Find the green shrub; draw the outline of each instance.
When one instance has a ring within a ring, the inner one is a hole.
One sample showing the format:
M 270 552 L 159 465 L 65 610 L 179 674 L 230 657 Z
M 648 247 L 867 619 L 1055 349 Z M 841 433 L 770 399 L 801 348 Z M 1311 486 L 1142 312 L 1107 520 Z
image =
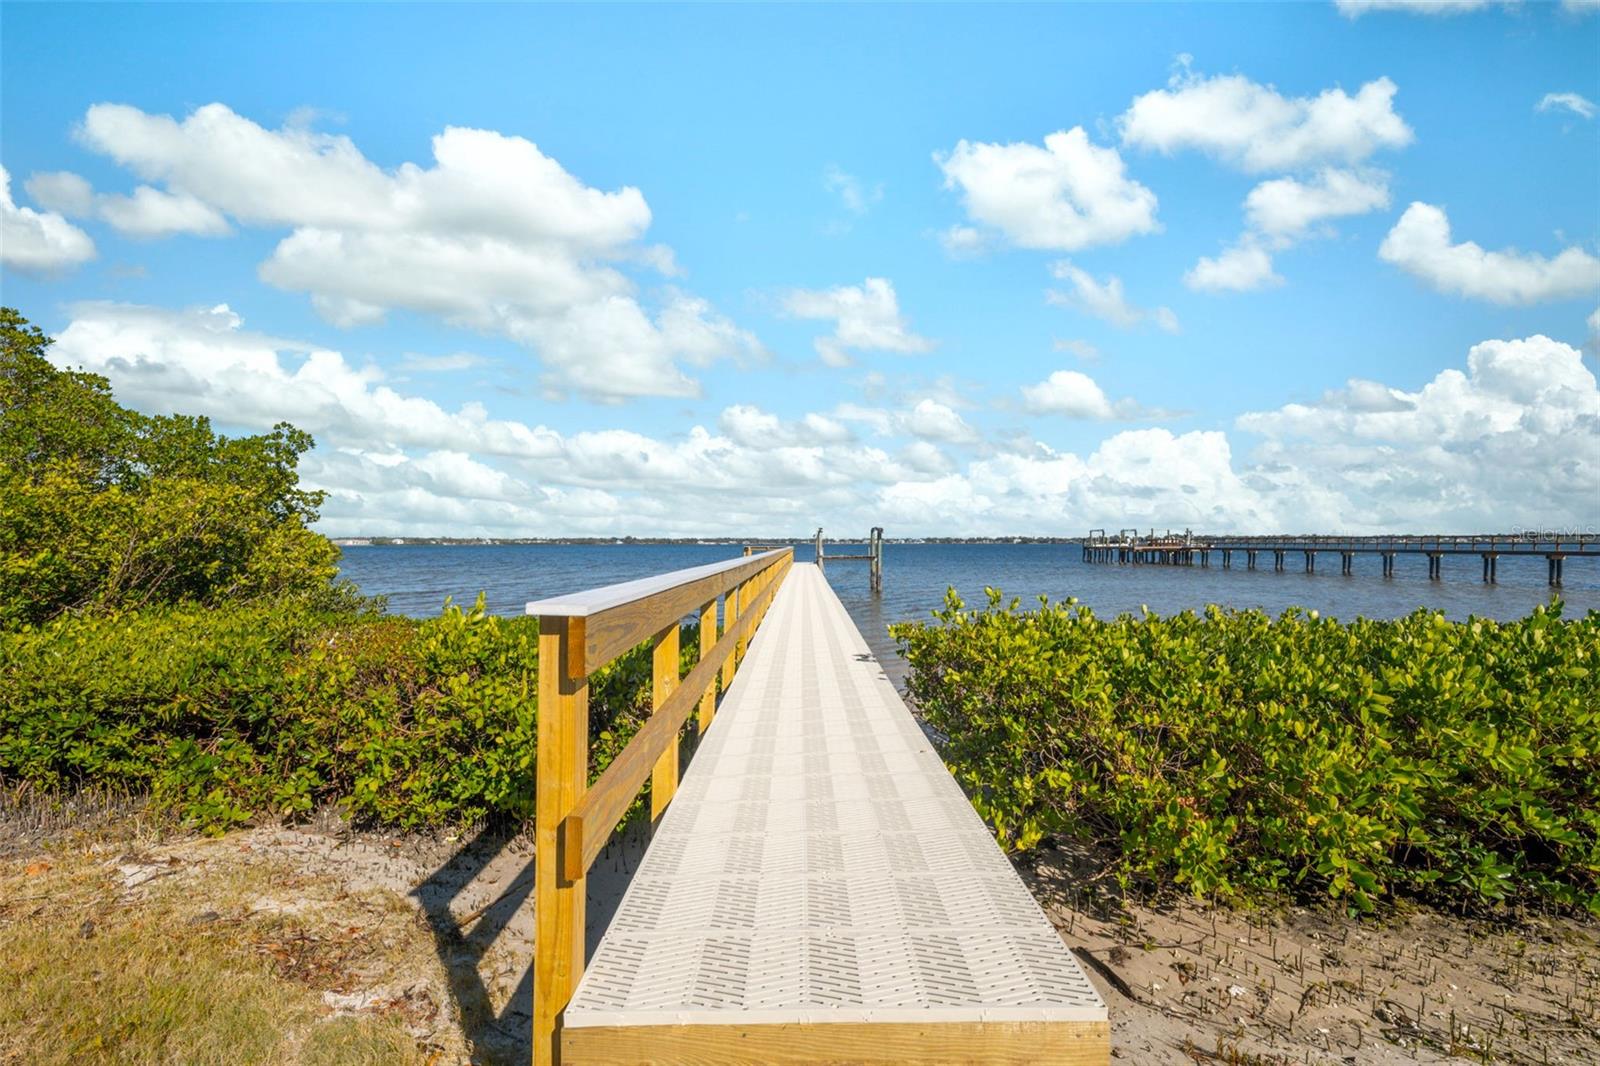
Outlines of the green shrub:
M 120 406 L 102 376 L 56 368 L 46 356 L 52 341 L 12 308 L 0 308 L 0 629 L 47 621 L 66 611 L 122 610 L 167 603 L 237 604 L 241 600 L 291 595 L 326 606 L 350 601 L 354 594 L 336 584 L 338 548 L 312 529 L 323 494 L 299 488 L 296 464 L 313 439 L 285 422 L 266 434 L 230 438 L 214 433 L 207 419 L 180 415 L 150 416 Z
M 14 309 L 0 307 L 0 783 L 61 790 L 92 783 L 147 794 L 207 829 L 222 829 L 262 815 L 295 816 L 322 802 L 341 802 L 358 818 L 399 826 L 472 821 L 490 814 L 532 818 L 536 759 L 537 619 L 494 619 L 479 604 L 423 621 L 383 616 L 337 577 L 338 548 L 312 529 L 323 494 L 298 487 L 297 463 L 313 440 L 285 422 L 260 435 L 230 438 L 216 434 L 204 417 L 146 415 L 116 404 L 105 377 L 56 368 L 46 356 L 52 341 Z M 590 683 L 591 768 L 598 775 L 636 732 L 649 708 L 650 653 L 639 647 L 596 673 Z M 684 631 L 683 662 L 692 663 L 697 630 Z
M 1275 619 L 1255 610 L 1101 619 L 1070 601 L 1022 613 L 992 590 L 987 608 L 968 611 L 952 591 L 935 621 L 892 627 L 911 668 L 909 691 L 942 740 L 945 757 L 1005 847 L 1029 849 L 1047 834 L 1068 833 L 1119 845 L 1122 873 L 1176 882 L 1201 896 L 1325 891 L 1363 910 L 1396 890 L 1453 902 L 1542 900 L 1600 911 L 1600 613 L 1563 621 L 1558 606 L 1507 624 L 1476 618 L 1457 624 L 1424 610 L 1398 620 L 1337 623 L 1294 609 Z
M 341 802 L 360 820 L 402 826 L 466 822 L 488 815 L 532 817 L 536 747 L 537 619 L 490 617 L 480 603 L 470 610 L 449 606 L 439 617 L 421 621 L 372 613 L 306 611 L 299 602 L 256 602 L 223 607 L 166 606 L 120 615 L 83 613 L 0 634 L 0 780 L 59 790 L 94 782 L 146 793 L 205 828 L 222 829 L 263 815 L 294 816 L 325 802 Z M 648 713 L 649 650 L 640 647 L 594 675 L 590 686 L 591 767 L 598 773 L 631 737 Z

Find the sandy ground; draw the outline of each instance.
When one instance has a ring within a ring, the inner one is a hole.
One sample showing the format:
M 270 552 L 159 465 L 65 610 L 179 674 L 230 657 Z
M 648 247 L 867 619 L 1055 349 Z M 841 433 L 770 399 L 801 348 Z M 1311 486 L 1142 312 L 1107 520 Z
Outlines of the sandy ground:
M 1081 851 L 1045 849 L 1019 870 L 1097 986 L 1110 1009 L 1115 1057 L 1140 1064 L 1209 1062 L 1274 1063 L 1600 1063 L 1600 922 L 1567 917 L 1522 916 L 1508 925 L 1411 907 L 1378 919 L 1353 919 L 1333 908 L 1245 914 L 1179 897 L 1158 905 L 1113 899 L 1103 862 Z
M 1046 848 L 1018 868 L 1110 1006 L 1115 1060 L 1133 1063 L 1600 1063 L 1600 922 L 1533 915 L 1506 926 L 1420 910 L 1360 921 L 1331 910 L 1244 915 L 1179 899 L 1157 905 L 1114 899 L 1103 861 L 1088 853 Z M 0 824 L 0 878 L 13 885 L 40 860 L 97 862 L 120 887 L 120 903 L 137 908 L 142 891 L 193 891 L 196 920 L 217 920 L 216 886 L 248 882 L 250 898 L 231 902 L 242 913 L 295 913 L 304 923 L 325 912 L 330 929 L 301 937 L 290 972 L 315 977 L 330 1012 L 398 1012 L 433 1062 L 522 1063 L 529 1036 L 532 846 L 525 836 L 493 831 L 430 836 L 356 833 L 329 817 L 307 827 L 261 827 L 213 839 L 157 831 L 125 820 L 96 834 L 77 830 L 65 846 L 59 828 Z M 597 942 L 643 848 L 637 831 L 602 855 L 591 877 L 590 942 Z M 388 952 L 382 967 L 364 966 L 349 946 L 382 931 L 408 913 L 419 949 Z

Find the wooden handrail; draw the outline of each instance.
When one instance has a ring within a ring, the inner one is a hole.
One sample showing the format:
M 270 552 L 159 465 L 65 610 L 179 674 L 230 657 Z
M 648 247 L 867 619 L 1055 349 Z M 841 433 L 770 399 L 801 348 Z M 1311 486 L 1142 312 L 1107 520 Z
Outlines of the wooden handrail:
M 740 642 L 745 640 L 776 591 L 775 582 L 765 588 L 735 625 L 724 633 L 708 655 L 702 650 L 700 662 L 692 669 L 589 788 L 561 826 L 560 844 L 564 877 L 574 880 L 583 877 L 644 783 L 659 756 L 673 744 L 690 713 L 700 706 L 703 693 L 713 691 L 722 663 Z
M 653 819 L 661 814 L 678 787 L 678 736 L 691 711 L 698 707 L 700 732 L 712 723 L 719 680 L 725 691 L 794 557 L 791 547 L 530 603 L 526 613 L 540 617 L 536 764 L 533 1007 L 533 1061 L 536 1066 L 559 1063 L 559 1022 L 585 966 L 585 877 L 590 866 L 648 777 Z M 588 788 L 588 679 L 594 672 L 645 641 L 652 641 L 652 715 L 594 783 Z M 681 679 L 679 649 L 682 619 L 696 613 L 701 627 L 697 664 Z M 715 635 L 718 597 L 723 598 L 723 633 Z
M 569 660 L 570 678 L 585 677 L 662 630 L 666 626 L 693 613 L 705 604 L 776 563 L 786 553 L 793 555 L 790 548 L 737 559 L 528 603 L 526 614 L 583 620 L 582 654 Z

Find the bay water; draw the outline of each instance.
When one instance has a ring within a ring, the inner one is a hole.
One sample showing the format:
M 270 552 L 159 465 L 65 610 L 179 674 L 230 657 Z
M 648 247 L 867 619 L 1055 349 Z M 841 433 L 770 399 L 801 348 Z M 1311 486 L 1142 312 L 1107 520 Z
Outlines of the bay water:
M 1445 557 L 1442 580 L 1429 581 L 1425 555 L 1399 555 L 1393 579 L 1383 579 L 1377 555 L 1357 555 L 1352 576 L 1340 575 L 1337 553 L 1321 553 L 1316 574 L 1305 574 L 1300 553 L 1290 553 L 1283 573 L 1272 571 L 1270 553 L 1263 553 L 1256 571 L 1244 570 L 1242 555 L 1225 571 L 1216 552 L 1211 568 L 1085 563 L 1077 544 L 885 544 L 883 593 L 869 592 L 867 563 L 843 561 L 825 565 L 826 575 L 876 654 L 893 671 L 894 650 L 886 629 L 893 622 L 928 618 L 952 586 L 969 606 L 983 604 L 986 585 L 1030 607 L 1041 594 L 1056 602 L 1074 596 L 1104 617 L 1147 608 L 1163 615 L 1217 604 L 1228 608 L 1259 608 L 1275 614 L 1295 605 L 1338 619 L 1399 617 L 1420 608 L 1436 609 L 1457 620 L 1475 616 L 1504 620 L 1522 617 L 1559 591 L 1569 618 L 1600 607 L 1600 558 L 1567 558 L 1562 590 L 1549 588 L 1544 557 L 1500 557 L 1497 584 L 1482 583 L 1480 559 L 1474 555 Z M 340 571 L 366 594 L 385 596 L 390 611 L 420 617 L 438 614 L 447 597 L 468 607 L 482 591 L 491 613 L 520 615 L 528 601 L 738 557 L 739 547 L 701 544 L 467 545 L 350 545 L 344 548 Z M 865 554 L 865 545 L 828 544 L 824 554 Z M 797 564 L 814 560 L 810 542 L 796 544 Z

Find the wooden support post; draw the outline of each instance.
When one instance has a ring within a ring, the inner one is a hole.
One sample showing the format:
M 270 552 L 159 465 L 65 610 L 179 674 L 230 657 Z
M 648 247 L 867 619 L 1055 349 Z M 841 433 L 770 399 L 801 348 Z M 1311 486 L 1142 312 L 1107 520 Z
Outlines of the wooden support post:
M 745 612 L 747 605 L 753 603 L 757 595 L 757 591 L 754 586 L 755 579 L 751 578 L 741 583 L 735 590 L 739 600 L 741 615 Z M 742 637 L 737 642 L 730 660 L 741 665 L 745 656 L 747 645 L 747 638 Z
M 717 625 L 718 613 L 717 599 L 713 599 L 702 607 L 699 613 L 699 639 L 698 660 L 703 662 L 711 653 L 718 639 Z M 715 716 L 717 692 L 717 680 L 714 676 L 708 683 L 705 691 L 701 698 L 697 714 L 698 732 L 704 734 Z
M 739 618 L 739 591 L 737 587 L 729 590 L 724 597 L 723 620 L 723 632 L 727 632 L 733 628 Z M 737 664 L 733 655 L 729 655 L 723 664 L 721 674 L 721 687 L 725 693 L 731 685 L 736 673 Z
M 675 622 L 655 637 L 652 654 L 652 713 L 658 712 L 678 685 L 680 678 L 680 624 Z M 679 746 L 676 740 L 656 760 L 651 777 L 651 819 L 653 825 L 666 810 L 677 788 L 679 773 Z
M 558 851 L 558 828 L 583 795 L 587 780 L 588 682 L 584 665 L 585 627 L 583 619 L 541 617 L 538 653 L 534 911 L 535 915 L 532 1022 L 532 1059 L 534 1066 L 552 1066 L 559 1062 L 560 1017 L 582 975 L 585 959 L 585 878 L 567 879 L 562 875 L 563 863 Z

